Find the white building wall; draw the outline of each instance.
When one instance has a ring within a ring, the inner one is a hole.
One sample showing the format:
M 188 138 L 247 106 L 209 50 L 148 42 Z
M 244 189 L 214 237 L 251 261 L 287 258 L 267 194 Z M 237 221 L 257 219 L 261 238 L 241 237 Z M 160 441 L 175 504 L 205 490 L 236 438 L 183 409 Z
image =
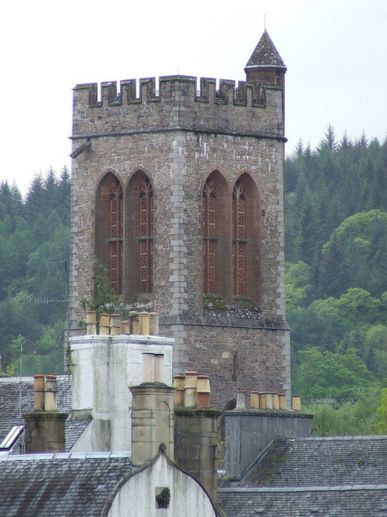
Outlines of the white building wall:
M 107 517 L 217 517 L 209 497 L 201 486 L 190 476 L 184 473 L 168 462 L 165 456 L 161 455 L 154 464 L 130 478 L 121 488 L 113 501 Z M 156 488 L 169 488 L 171 496 L 169 508 L 165 509 L 156 508 Z
M 92 416 L 92 421 L 87 429 L 76 443 L 72 450 L 85 452 L 94 451 L 131 451 L 131 430 L 130 421 L 131 395 L 129 387 L 141 384 L 144 380 L 144 354 L 154 354 L 163 355 L 163 369 L 161 381 L 170 386 L 172 382 L 172 351 L 173 339 L 156 336 L 138 336 L 134 335 L 106 336 L 87 335 L 74 337 L 70 339 L 71 353 L 72 387 L 72 408 L 75 418 L 89 412 Z

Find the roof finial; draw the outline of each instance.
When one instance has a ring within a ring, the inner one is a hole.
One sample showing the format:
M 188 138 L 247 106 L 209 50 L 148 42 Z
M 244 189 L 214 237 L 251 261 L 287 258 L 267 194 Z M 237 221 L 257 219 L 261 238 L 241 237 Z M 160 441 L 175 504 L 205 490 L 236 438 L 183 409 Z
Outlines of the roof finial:
M 266 13 L 263 14 L 264 22 L 264 32 L 266 32 Z

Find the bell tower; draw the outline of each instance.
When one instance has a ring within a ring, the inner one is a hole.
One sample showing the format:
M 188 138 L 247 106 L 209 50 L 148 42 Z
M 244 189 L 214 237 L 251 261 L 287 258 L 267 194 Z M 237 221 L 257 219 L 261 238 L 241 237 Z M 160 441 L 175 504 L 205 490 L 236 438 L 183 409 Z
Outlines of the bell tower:
M 75 334 L 82 332 L 78 324 L 82 317 L 81 299 L 91 295 L 93 287 L 93 263 L 95 259 L 108 269 L 110 284 L 126 308 L 147 306 L 159 312 L 161 334 L 175 338 L 174 369 L 176 374 L 191 368 L 211 376 L 214 403 L 221 407 L 239 390 L 290 391 L 289 331 L 285 320 L 283 185 L 284 150 L 284 77 L 286 68 L 266 30 L 245 67 L 246 81 L 219 80 L 178 75 L 159 77 L 157 88 L 155 78 L 140 79 L 138 86 L 134 79 L 102 83 L 100 90 L 95 83 L 78 85 L 74 88 L 72 173 L 70 302 L 71 332 Z

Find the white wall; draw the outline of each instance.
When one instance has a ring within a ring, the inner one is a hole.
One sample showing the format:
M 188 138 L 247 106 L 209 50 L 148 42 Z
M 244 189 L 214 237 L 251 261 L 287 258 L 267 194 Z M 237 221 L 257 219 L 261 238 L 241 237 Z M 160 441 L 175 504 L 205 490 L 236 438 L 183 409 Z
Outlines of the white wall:
M 72 409 L 74 413 L 89 410 L 93 418 L 88 428 L 71 450 L 84 452 L 93 451 L 131 451 L 131 432 L 130 419 L 131 397 L 129 386 L 139 385 L 143 382 L 144 358 L 143 354 L 164 354 L 162 382 L 170 386 L 172 382 L 172 349 L 173 339 L 156 336 L 146 336 L 124 335 L 110 337 L 89 335 L 70 338 L 71 353 L 72 385 Z
M 172 464 L 168 463 L 165 456 L 161 455 L 154 464 L 130 478 L 122 487 L 114 499 L 107 517 L 216 517 L 210 498 L 197 482 L 192 478 L 178 469 Z M 169 487 L 171 495 L 169 509 L 157 509 L 155 496 L 157 487 Z

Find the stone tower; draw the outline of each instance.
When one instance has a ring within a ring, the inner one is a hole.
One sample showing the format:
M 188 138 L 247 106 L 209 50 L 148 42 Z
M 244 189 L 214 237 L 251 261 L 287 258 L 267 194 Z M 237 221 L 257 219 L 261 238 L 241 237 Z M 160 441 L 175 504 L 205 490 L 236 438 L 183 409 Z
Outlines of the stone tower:
M 100 100 L 97 84 L 81 84 L 74 87 L 72 171 L 70 305 L 71 331 L 79 334 L 78 323 L 82 318 L 81 299 L 90 296 L 93 286 L 93 258 L 107 267 L 111 286 L 126 304 L 149 304 L 160 313 L 161 334 L 175 337 L 174 366 L 176 374 L 190 368 L 211 376 L 213 400 L 219 407 L 235 396 L 237 390 L 290 390 L 289 333 L 285 318 L 283 187 L 284 148 L 284 77 L 286 69 L 266 30 L 245 67 L 246 81 L 219 80 L 201 77 L 198 86 L 196 77 L 180 76 L 140 79 L 138 91 L 135 80 L 122 80 L 118 91 L 116 82 L 102 82 Z

